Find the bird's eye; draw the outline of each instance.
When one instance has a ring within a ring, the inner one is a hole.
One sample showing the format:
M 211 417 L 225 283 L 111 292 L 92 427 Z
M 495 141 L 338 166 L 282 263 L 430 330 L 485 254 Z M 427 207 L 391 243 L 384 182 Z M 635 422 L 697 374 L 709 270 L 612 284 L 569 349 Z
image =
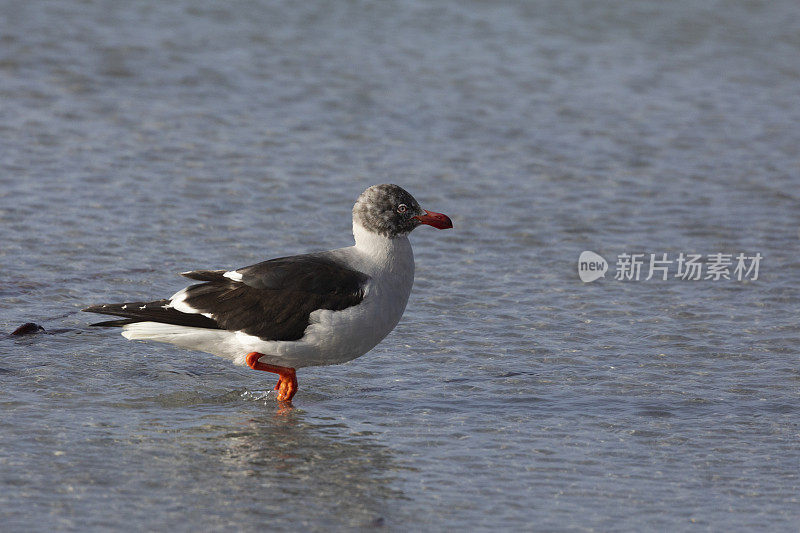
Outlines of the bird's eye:
M 400 204 L 399 206 L 398 204 L 397 211 L 399 213 L 405 213 L 407 210 L 407 206 L 404 204 Z

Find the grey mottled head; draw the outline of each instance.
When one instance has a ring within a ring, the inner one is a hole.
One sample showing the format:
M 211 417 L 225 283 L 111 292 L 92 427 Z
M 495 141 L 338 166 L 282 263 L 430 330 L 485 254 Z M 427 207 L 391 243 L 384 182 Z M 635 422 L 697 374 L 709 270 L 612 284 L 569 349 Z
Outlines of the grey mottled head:
M 452 223 L 446 215 L 429 211 L 422 209 L 414 197 L 404 189 L 394 184 L 382 184 L 369 187 L 359 196 L 353 208 L 353 221 L 369 231 L 391 238 L 401 235 L 406 235 L 421 224 L 426 224 L 442 229 L 452 228 Z

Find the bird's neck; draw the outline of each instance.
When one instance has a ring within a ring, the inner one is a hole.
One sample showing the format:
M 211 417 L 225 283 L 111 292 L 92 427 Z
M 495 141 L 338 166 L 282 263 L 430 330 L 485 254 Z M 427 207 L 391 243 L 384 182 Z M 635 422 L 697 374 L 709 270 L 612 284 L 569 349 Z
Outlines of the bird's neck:
M 362 253 L 377 263 L 385 265 L 386 267 L 399 266 L 398 263 L 402 263 L 404 267 L 413 269 L 413 253 L 409 239 L 406 235 L 402 235 L 391 238 L 369 231 L 359 224 L 354 222 L 353 227 L 353 233 L 355 240 L 355 248 Z M 410 265 L 404 264 L 410 262 Z

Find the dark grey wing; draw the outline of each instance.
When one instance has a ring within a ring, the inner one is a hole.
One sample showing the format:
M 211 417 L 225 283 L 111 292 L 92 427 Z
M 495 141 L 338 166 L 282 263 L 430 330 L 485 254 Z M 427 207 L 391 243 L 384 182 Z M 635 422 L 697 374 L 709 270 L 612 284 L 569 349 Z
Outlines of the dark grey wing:
M 311 254 L 270 260 L 237 270 L 226 278 L 223 271 L 203 271 L 203 276 L 214 279 L 205 283 L 192 286 L 186 289 L 184 302 L 199 313 L 208 313 L 224 329 L 244 332 L 268 340 L 296 340 L 302 337 L 309 322 L 309 316 L 314 310 L 323 309 L 338 311 L 356 305 L 362 301 L 368 276 L 322 254 Z
M 135 322 L 152 321 L 194 327 L 240 331 L 268 340 L 281 340 L 288 341 L 300 339 L 308 325 L 310 314 L 317 309 L 342 310 L 360 303 L 364 296 L 364 287 L 369 277 L 323 254 L 312 254 L 270 260 L 234 271 L 238 275 L 226 276 L 225 270 L 202 270 L 186 272 L 181 275 L 204 282 L 185 288 L 183 300 L 194 312 L 182 312 L 171 307 L 169 300 L 91 306 L 84 311 L 120 316 L 124 319 L 93 324 L 100 326 L 121 326 Z

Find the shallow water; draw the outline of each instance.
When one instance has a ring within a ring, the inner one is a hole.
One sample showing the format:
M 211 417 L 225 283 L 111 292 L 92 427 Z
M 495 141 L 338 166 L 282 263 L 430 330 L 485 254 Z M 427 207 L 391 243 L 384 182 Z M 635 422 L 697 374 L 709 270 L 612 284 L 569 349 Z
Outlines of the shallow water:
M 251 530 L 294 526 L 311 531 L 351 528 L 451 530 L 796 530 L 800 519 L 798 260 L 800 23 L 794 2 L 405 2 L 393 5 L 358 2 L 161 2 L 4 2 L 0 21 L 0 332 L 33 320 L 49 333 L 0 339 L 0 508 L 4 530 Z M 95 318 L 78 310 L 95 303 L 163 297 L 181 288 L 180 270 L 239 267 L 272 257 L 348 245 L 351 203 L 367 185 L 394 181 L 412 191 L 424 207 L 452 215 L 454 231 L 421 228 L 413 234 L 418 274 L 409 307 L 399 327 L 370 354 L 346 365 L 302 370 L 293 410 L 279 407 L 271 390 L 274 378 L 207 355 L 155 344 L 129 342 L 111 331 L 86 328 Z M 619 253 L 762 253 L 756 281 L 615 281 L 614 264 Z M 577 276 L 577 256 L 588 249 L 611 263 L 605 279 L 583 284 Z

